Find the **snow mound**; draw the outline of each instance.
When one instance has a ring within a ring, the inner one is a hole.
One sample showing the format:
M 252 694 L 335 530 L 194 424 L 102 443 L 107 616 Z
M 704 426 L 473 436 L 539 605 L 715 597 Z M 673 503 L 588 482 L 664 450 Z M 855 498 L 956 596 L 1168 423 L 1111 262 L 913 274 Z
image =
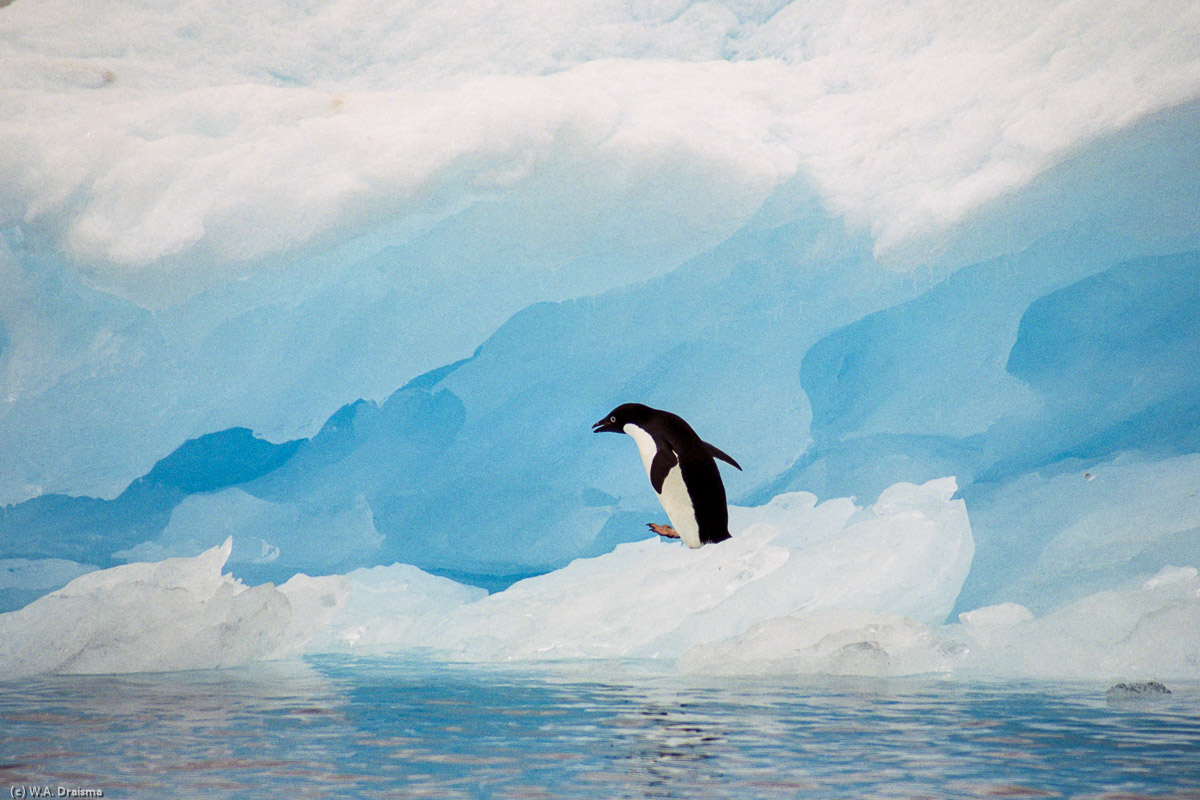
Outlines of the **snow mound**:
M 951 477 L 919 486 L 898 483 L 867 509 L 844 499 L 818 504 L 812 495 L 786 495 L 758 509 L 733 509 L 733 520 L 751 523 L 729 542 L 692 551 L 674 542 L 650 540 L 623 545 L 605 556 L 577 560 L 559 571 L 523 581 L 494 596 L 405 565 L 356 570 L 345 576 L 320 578 L 297 575 L 279 588 L 267 584 L 249 587 L 221 572 L 233 550 L 232 539 L 193 558 L 174 558 L 155 563 L 135 563 L 87 574 L 17 612 L 0 616 L 0 675 L 13 676 L 49 672 L 128 672 L 222 667 L 303 652 L 425 652 L 451 659 L 493 661 L 581 658 L 677 657 L 694 645 L 739 635 L 761 619 L 831 607 L 899 614 L 934 625 L 950 612 L 970 565 L 974 545 L 963 501 L 951 499 L 956 483 Z
M 42 673 L 116 673 L 164 671 L 228 667 L 294 653 L 316 631 L 322 628 L 348 597 L 347 581 L 340 577 L 319 578 L 297 575 L 279 588 L 269 584 L 249 587 L 221 572 L 232 550 L 232 539 L 193 558 L 174 558 L 154 563 L 136 563 L 88 573 L 17 611 L 0 615 L 0 677 L 13 678 Z
M 815 674 L 875 677 L 949 672 L 954 668 L 957 648 L 954 643 L 940 640 L 934 628 L 903 616 L 842 609 L 826 609 L 821 611 L 772 618 L 756 624 L 743 634 L 723 641 L 694 647 L 682 658 L 679 665 L 683 672 L 719 675 L 742 674 Z
M 680 670 L 708 674 L 821 674 L 878 677 L 939 673 L 965 678 L 1059 680 L 1200 679 L 1200 581 L 1194 568 L 1168 567 L 1136 588 L 1095 593 L 1040 618 L 1016 603 L 1004 603 L 959 614 L 960 623 L 933 627 L 900 615 L 833 609 L 762 620 L 740 636 L 693 648 L 679 661 Z
M 89 573 L 20 610 L 0 616 L 0 675 L 10 678 L 34 674 L 152 671 L 224 667 L 302 654 L 368 653 L 494 663 L 587 660 L 616 664 L 628 659 L 659 659 L 684 673 L 887 676 L 939 673 L 963 677 L 1121 680 L 1200 679 L 1200 573 L 1193 567 L 1169 567 L 1124 589 L 1095 593 L 1040 618 L 1014 602 L 971 610 L 946 623 L 970 568 L 974 546 L 970 524 L 953 477 L 920 484 L 895 484 L 868 508 L 843 498 L 820 503 L 809 493 L 783 494 L 762 507 L 731 509 L 737 533 L 730 541 L 692 551 L 675 542 L 653 539 L 620 545 L 614 551 L 517 584 L 493 596 L 404 564 L 356 570 L 340 577 L 296 576 L 278 588 L 270 584 L 249 587 L 221 572 L 232 552 L 232 539 L 195 557 L 134 564 Z
M 410 641 L 415 630 L 432 626 L 462 605 L 478 601 L 487 596 L 485 590 L 429 574 L 411 565 L 395 564 L 354 570 L 345 576 L 351 587 L 349 598 L 333 617 L 328 626 L 306 646 L 308 652 L 358 652 L 394 648 L 396 644 Z
M 983 609 L 963 615 L 967 647 L 962 666 L 963 671 L 988 677 L 1027 677 L 1065 679 L 1102 678 L 1200 678 L 1200 578 L 1195 567 L 1168 567 L 1135 588 L 1097 592 L 1036 619 L 1019 607 L 982 616 Z
M 921 485 L 897 484 L 868 509 L 843 499 L 817 504 L 813 495 L 786 495 L 759 509 L 733 509 L 733 521 L 754 520 L 729 541 L 692 551 L 674 542 L 648 540 L 618 546 L 611 554 L 574 561 L 563 569 L 517 583 L 505 591 L 459 607 L 442 620 L 405 630 L 406 639 L 393 642 L 399 650 L 417 646 L 456 659 L 489 661 L 637 657 L 677 657 L 695 645 L 738 635 L 760 620 L 802 611 L 839 608 L 900 614 L 930 624 L 940 623 L 951 609 L 970 566 L 974 546 L 963 501 L 950 499 L 957 488 L 952 477 Z

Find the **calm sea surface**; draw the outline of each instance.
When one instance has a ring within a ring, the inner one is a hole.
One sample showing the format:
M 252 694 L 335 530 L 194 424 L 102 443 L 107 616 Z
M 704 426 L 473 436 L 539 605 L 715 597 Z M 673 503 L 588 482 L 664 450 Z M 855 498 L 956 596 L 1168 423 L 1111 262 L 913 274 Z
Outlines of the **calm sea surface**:
M 805 678 L 728 681 L 685 679 L 640 668 L 553 667 L 526 671 L 372 659 L 324 658 L 237 670 L 114 677 L 59 677 L 0 684 L 0 791 L 5 797 L 76 796 L 179 798 L 263 797 L 598 798 L 1109 798 L 1200 798 L 1200 685 L 1173 685 L 1169 697 L 1107 703 L 1103 685 L 1059 684 L 980 685 L 936 680 L 865 681 Z

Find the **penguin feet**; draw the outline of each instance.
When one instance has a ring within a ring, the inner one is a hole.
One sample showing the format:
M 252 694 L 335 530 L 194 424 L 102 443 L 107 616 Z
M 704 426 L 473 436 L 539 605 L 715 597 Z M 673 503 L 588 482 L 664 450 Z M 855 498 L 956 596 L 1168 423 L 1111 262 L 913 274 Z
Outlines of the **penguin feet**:
M 673 527 L 665 525 L 661 525 L 654 523 L 648 523 L 648 527 L 654 532 L 660 536 L 673 539 L 679 539 L 680 535 Z

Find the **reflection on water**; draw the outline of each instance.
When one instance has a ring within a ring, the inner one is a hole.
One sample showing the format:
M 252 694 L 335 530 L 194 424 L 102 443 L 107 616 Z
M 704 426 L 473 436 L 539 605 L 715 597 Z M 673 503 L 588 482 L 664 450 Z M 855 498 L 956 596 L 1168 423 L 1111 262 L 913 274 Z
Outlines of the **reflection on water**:
M 51 678 L 0 685 L 0 792 L 19 787 L 103 789 L 105 797 L 231 797 L 271 791 L 287 797 L 582 798 L 968 798 L 1084 797 L 1113 799 L 1200 797 L 1200 686 L 1173 686 L 1173 695 L 1116 705 L 1105 702 L 1103 685 L 977 686 L 934 681 L 870 682 L 803 679 L 716 683 L 630 670 L 604 677 L 578 669 L 541 669 L 536 672 L 362 659 L 323 659 L 238 670 L 139 676 Z

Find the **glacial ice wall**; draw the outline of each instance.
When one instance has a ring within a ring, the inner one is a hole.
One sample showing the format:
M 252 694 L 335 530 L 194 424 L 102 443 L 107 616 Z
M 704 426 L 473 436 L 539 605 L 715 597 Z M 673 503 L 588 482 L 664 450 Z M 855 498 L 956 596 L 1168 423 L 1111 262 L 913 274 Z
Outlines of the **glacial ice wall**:
M 330 573 L 398 561 L 494 587 L 642 537 L 645 522 L 661 517 L 630 441 L 590 435 L 587 423 L 629 396 L 677 411 L 744 464 L 746 472 L 724 471 L 733 502 L 764 502 L 784 490 L 873 499 L 893 481 L 956 475 L 975 529 L 979 554 L 957 610 L 1012 600 L 1042 612 L 1090 593 L 1152 574 L 1166 564 L 1197 564 L 1194 443 L 1200 427 L 1194 405 L 1200 270 L 1195 253 L 1130 261 L 1072 280 L 1096 265 L 1033 251 L 965 269 L 913 299 L 862 317 L 850 303 L 814 308 L 804 300 L 822 284 L 765 259 L 815 233 L 794 227 L 739 239 L 663 279 L 592 299 L 531 308 L 509 321 L 469 359 L 409 384 L 380 405 L 360 401 L 337 412 L 312 439 L 273 449 L 243 433 L 173 456 L 112 502 L 46 497 L 12 508 L 0 523 L 0 536 L 10 557 L 72 558 L 98 564 L 197 553 L 234 535 L 233 570 L 247 581 L 284 581 L 296 571 Z M 1022 352 L 1058 359 L 1064 381 L 1036 378 Z M 757 254 L 727 274 L 737 247 Z M 1119 295 L 1120 315 L 1094 306 Z M 1040 282 L 1027 277 L 1036 265 L 1049 266 Z M 841 263 L 856 270 L 854 250 Z M 834 329 L 822 340 L 812 330 Z
M 0 80 L 0 129 L 9 145 L 0 156 L 0 379 L 4 388 L 0 440 L 0 501 L 13 502 L 53 491 L 111 498 L 186 439 L 242 425 L 276 441 L 310 435 L 339 407 L 359 397 L 380 401 L 416 374 L 466 356 L 504 320 L 534 302 L 584 296 L 662 275 L 726 240 L 752 221 L 803 222 L 823 208 L 891 268 L 926 276 L 1023 248 L 1049 234 L 1095 224 L 1103 241 L 1132 238 L 1145 245 L 1195 233 L 1194 138 L 1174 111 L 1200 96 L 1200 63 L 1191 37 L 1200 14 L 1194 2 L 989 3 L 964 14 L 938 1 L 895 7 L 866 3 L 556 3 L 536 11 L 486 3 L 447 8 L 346 0 L 314 6 L 272 1 L 250 10 L 192 0 L 161 8 L 124 0 L 102 0 L 82 11 L 67 0 L 23 0 L 0 9 L 0 52 L 10 68 Z M 871 296 L 879 277 L 850 274 L 816 304 Z M 827 269 L 822 258 L 797 253 L 790 267 L 807 274 Z

